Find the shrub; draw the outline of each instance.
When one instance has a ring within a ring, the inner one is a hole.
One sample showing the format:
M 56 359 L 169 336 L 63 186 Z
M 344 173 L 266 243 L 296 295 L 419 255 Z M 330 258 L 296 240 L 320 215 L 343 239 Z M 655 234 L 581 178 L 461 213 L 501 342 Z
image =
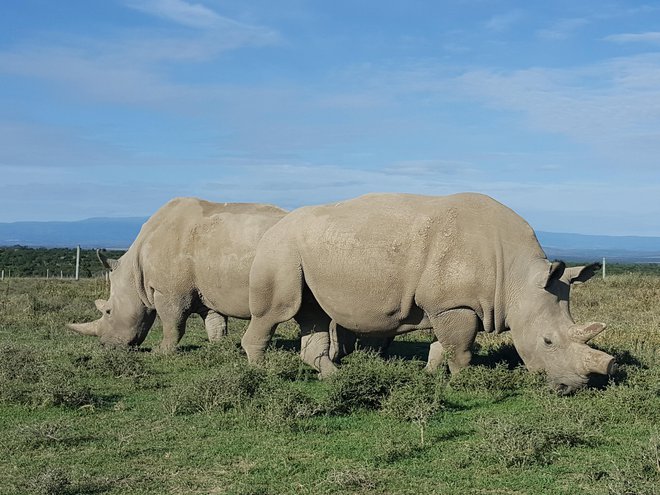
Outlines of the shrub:
M 165 400 L 165 409 L 171 414 L 187 414 L 201 412 L 207 413 L 227 411 L 231 409 L 243 407 L 252 399 L 265 379 L 264 371 L 240 362 L 225 365 L 216 370 L 210 375 L 184 385 L 176 387 L 170 392 L 169 398 Z
M 254 403 L 253 411 L 258 417 L 258 421 L 273 429 L 295 429 L 300 428 L 301 420 L 313 417 L 323 412 L 322 406 L 310 396 L 286 382 L 275 379 L 271 379 L 261 387 Z
M 195 363 L 204 367 L 215 367 L 219 365 L 223 365 L 244 359 L 246 359 L 240 346 L 240 335 L 231 333 L 218 342 L 213 342 L 203 346 L 194 353 L 191 353 L 190 357 Z
M 297 352 L 290 351 L 274 348 L 270 348 L 265 354 L 265 358 L 262 366 L 268 375 L 283 380 L 292 381 L 296 380 L 311 379 L 316 376 L 316 372 L 312 369 L 304 364 Z
M 74 372 L 68 369 L 55 367 L 50 370 L 35 387 L 31 395 L 31 401 L 33 405 L 42 407 L 53 406 L 60 406 L 74 408 L 99 404 L 100 400 L 91 390 L 91 389 L 80 381 Z
M 425 430 L 429 420 L 442 409 L 441 382 L 437 382 L 430 376 L 421 373 L 418 378 L 408 383 L 391 390 L 390 394 L 382 401 L 382 413 L 398 420 L 410 422 L 416 425 L 420 432 L 420 444 L 423 448 L 425 441 Z
M 521 467 L 533 465 L 546 465 L 551 463 L 556 455 L 558 447 L 570 447 L 578 445 L 588 445 L 594 442 L 593 434 L 585 429 L 582 425 L 573 423 L 559 424 L 546 421 L 541 418 L 526 418 L 513 420 L 506 418 L 489 418 L 480 420 L 477 424 L 481 440 L 475 448 L 475 454 L 485 459 L 489 464 L 493 462 L 508 467 Z
M 145 365 L 143 353 L 137 352 L 131 349 L 113 348 L 107 349 L 99 349 L 90 354 L 74 355 L 70 356 L 70 360 L 75 368 L 89 371 L 96 376 L 103 376 L 126 380 L 136 385 L 142 385 L 153 377 L 153 372 Z
M 523 367 L 518 367 L 510 370 L 505 363 L 499 363 L 493 368 L 482 366 L 470 366 L 463 370 L 459 373 L 452 376 L 449 383 L 454 390 L 487 395 L 502 398 L 518 393 L 522 389 L 532 387 L 539 387 L 543 381 L 542 377 L 539 374 L 527 372 Z
M 412 381 L 416 375 L 422 373 L 421 367 L 408 365 L 404 362 L 396 359 L 384 360 L 374 352 L 357 351 L 346 358 L 342 367 L 327 379 L 328 392 L 326 408 L 330 414 L 344 414 L 361 408 L 370 409 L 379 409 L 383 401 L 393 388 Z

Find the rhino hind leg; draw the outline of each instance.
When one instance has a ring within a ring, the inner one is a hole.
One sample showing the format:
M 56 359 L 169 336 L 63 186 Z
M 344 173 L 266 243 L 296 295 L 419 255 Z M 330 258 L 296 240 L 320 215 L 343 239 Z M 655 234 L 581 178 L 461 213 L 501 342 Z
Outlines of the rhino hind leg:
M 337 362 L 342 358 L 354 352 L 356 348 L 357 339 L 356 335 L 352 332 L 339 325 L 338 326 L 334 320 L 330 324 L 330 338 L 329 357 L 333 362 Z
M 171 353 L 175 351 L 178 343 L 185 333 L 186 322 L 190 312 L 190 301 L 186 299 L 175 298 L 171 298 L 157 291 L 154 294 L 154 304 L 158 315 L 161 321 L 163 329 L 163 338 L 158 350 L 160 353 Z
M 219 341 L 224 337 L 228 335 L 227 324 L 228 317 L 210 309 L 207 309 L 200 313 L 203 319 L 209 342 L 215 342 Z
M 302 273 L 300 264 L 285 253 L 275 252 L 269 252 L 267 256 L 260 257 L 258 252 L 253 263 L 250 274 L 249 299 L 251 318 L 250 322 L 241 340 L 241 345 L 246 353 L 250 363 L 260 362 L 278 324 L 293 318 L 299 310 L 302 299 Z M 275 248 L 282 249 L 288 247 L 284 244 L 276 244 Z
M 321 308 L 312 297 L 305 297 L 299 311 L 294 317 L 301 329 L 301 357 L 304 362 L 314 368 L 319 372 L 321 378 L 324 378 L 337 371 L 337 367 L 333 363 L 330 358 L 330 330 L 331 322 L 330 318 Z
M 451 373 L 456 373 L 469 365 L 472 355 L 472 346 L 479 328 L 479 318 L 473 310 L 465 308 L 460 308 L 443 312 L 437 316 L 430 318 L 437 341 L 431 344 L 426 371 L 433 372 L 446 361 Z

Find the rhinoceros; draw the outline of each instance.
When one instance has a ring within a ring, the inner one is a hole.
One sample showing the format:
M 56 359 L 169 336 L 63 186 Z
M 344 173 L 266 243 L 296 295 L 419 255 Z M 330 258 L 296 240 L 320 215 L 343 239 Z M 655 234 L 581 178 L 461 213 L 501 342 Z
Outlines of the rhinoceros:
M 161 207 L 143 226 L 138 236 L 126 253 L 117 260 L 108 259 L 99 251 L 99 258 L 110 271 L 110 297 L 107 301 L 99 299 L 95 303 L 102 315 L 100 319 L 88 323 L 68 324 L 70 328 L 82 334 L 98 336 L 103 344 L 136 346 L 142 344 L 158 313 L 163 326 L 163 338 L 159 349 L 164 352 L 173 351 L 185 332 L 186 320 L 190 314 L 196 313 L 203 317 L 209 340 L 219 340 L 226 332 L 228 316 L 245 319 L 250 317 L 248 302 L 248 275 L 258 241 L 265 231 L 282 218 L 287 213 L 278 207 L 260 204 L 214 203 L 194 198 L 176 198 Z
M 470 192 L 440 197 L 403 194 L 371 194 L 335 204 L 299 208 L 290 213 L 263 235 L 257 249 L 250 275 L 250 310 L 252 318 L 241 344 L 252 363 L 260 360 L 277 324 L 295 316 L 302 327 L 306 352 L 303 358 L 324 376 L 336 370 L 328 355 L 330 321 L 357 334 L 386 338 L 412 330 L 432 328 L 438 341 L 432 344 L 427 368 L 432 371 L 445 357 L 453 374 L 470 364 L 472 345 L 479 330 L 498 333 L 510 329 L 514 345 L 529 370 L 544 370 L 551 384 L 561 393 L 568 393 L 586 384 L 591 374 L 610 374 L 615 368 L 615 358 L 585 344 L 605 328 L 603 323 L 576 324 L 569 311 L 569 284 L 590 278 L 598 265 L 568 269 L 564 263 L 548 261 L 531 227 L 516 213 L 488 196 Z

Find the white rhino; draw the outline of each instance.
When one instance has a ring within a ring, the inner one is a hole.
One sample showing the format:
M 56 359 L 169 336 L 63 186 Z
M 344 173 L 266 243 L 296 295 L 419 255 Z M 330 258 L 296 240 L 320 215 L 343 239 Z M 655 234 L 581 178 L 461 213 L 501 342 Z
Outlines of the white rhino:
M 357 334 L 386 338 L 412 330 L 432 328 L 438 340 L 432 344 L 428 369 L 436 367 L 444 354 L 453 373 L 468 365 L 471 358 L 471 347 L 478 331 L 495 332 L 511 331 L 514 345 L 529 370 L 545 370 L 552 385 L 563 394 L 585 385 L 591 373 L 610 374 L 615 368 L 614 358 L 585 344 L 606 327 L 603 323 L 575 324 L 569 309 L 569 284 L 590 278 L 598 266 L 567 268 L 563 262 L 549 263 L 531 227 L 514 212 L 486 195 L 467 193 L 440 197 L 400 194 L 371 194 L 336 204 L 300 208 L 290 213 L 267 232 L 259 243 L 250 274 L 250 310 L 252 319 L 241 341 L 250 361 L 259 361 L 277 325 L 295 315 L 303 331 L 303 359 L 321 372 L 322 376 L 337 369 L 328 357 L 330 321 Z
M 159 349 L 165 352 L 173 351 L 185 332 L 186 320 L 191 313 L 198 313 L 204 320 L 209 340 L 217 340 L 226 333 L 227 316 L 245 319 L 250 317 L 248 302 L 248 277 L 257 244 L 264 232 L 282 218 L 287 213 L 278 207 L 260 204 L 214 203 L 194 198 L 176 198 L 164 205 L 144 224 L 138 236 L 127 252 L 118 261 L 107 259 L 99 251 L 99 258 L 110 271 L 111 288 L 109 301 L 98 299 L 95 304 L 102 314 L 100 319 L 87 323 L 67 325 L 72 329 L 82 334 L 98 336 L 103 344 L 136 346 L 142 344 L 158 313 L 163 326 L 163 339 Z

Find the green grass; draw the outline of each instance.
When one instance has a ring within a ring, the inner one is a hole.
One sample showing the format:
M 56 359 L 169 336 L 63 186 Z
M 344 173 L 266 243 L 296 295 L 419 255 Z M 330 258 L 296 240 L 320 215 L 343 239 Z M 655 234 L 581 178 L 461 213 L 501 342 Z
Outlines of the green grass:
M 481 335 L 474 365 L 457 376 L 427 375 L 422 370 L 431 336 L 421 332 L 397 339 L 387 361 L 363 351 L 346 358 L 339 373 L 323 383 L 297 356 L 297 328 L 291 324 L 282 325 L 262 367 L 249 366 L 238 345 L 245 322 L 230 319 L 230 336 L 219 344 L 208 344 L 199 317 L 192 318 L 178 354 L 100 350 L 96 339 L 68 332 L 63 324 L 98 317 L 92 300 L 107 296 L 107 286 L 99 280 L 72 281 L 11 279 L 0 286 L 0 494 L 140 494 L 144 493 L 201 494 L 465 494 L 660 494 L 660 276 L 632 273 L 596 279 L 573 290 L 572 312 L 578 321 L 605 321 L 609 328 L 593 344 L 616 355 L 622 366 L 611 382 L 566 398 L 551 394 L 541 378 L 520 368 L 508 336 Z M 143 346 L 146 350 L 157 345 L 162 332 L 156 325 Z

